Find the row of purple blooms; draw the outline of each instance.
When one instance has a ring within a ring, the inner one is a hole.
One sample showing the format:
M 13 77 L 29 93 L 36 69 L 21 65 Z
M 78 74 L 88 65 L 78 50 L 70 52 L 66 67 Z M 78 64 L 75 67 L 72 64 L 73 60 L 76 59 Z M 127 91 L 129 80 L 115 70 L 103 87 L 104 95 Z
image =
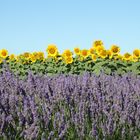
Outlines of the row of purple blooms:
M 34 75 L 31 73 L 28 74 L 27 79 L 21 80 L 17 77 L 10 71 L 4 71 L 0 76 L 0 138 L 6 139 L 10 138 L 17 139 L 25 139 L 29 140 L 36 139 L 47 140 L 52 139 L 56 140 L 63 139 L 107 139 L 108 137 L 114 139 L 122 138 L 123 139 L 136 139 L 140 138 L 140 76 L 135 75 L 131 74 L 126 74 L 121 76 L 115 75 L 106 75 L 102 73 L 98 76 L 89 73 L 85 73 L 82 75 L 63 75 L 63 74 L 52 77 L 46 75 L 42 76 Z

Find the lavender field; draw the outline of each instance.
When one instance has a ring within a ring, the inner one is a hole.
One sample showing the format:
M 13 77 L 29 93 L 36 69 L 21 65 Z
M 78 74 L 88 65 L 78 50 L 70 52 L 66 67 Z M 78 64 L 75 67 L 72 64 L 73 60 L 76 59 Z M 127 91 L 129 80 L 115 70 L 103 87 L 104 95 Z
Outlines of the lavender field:
M 51 77 L 46 75 L 40 76 L 29 73 L 27 79 L 21 80 L 11 72 L 6 70 L 0 74 L 0 139 L 3 140 L 69 140 L 136 140 L 140 139 L 140 76 L 129 73 L 120 76 L 116 74 L 108 75 L 102 73 L 98 76 L 87 72 L 82 75 L 65 75 L 63 74 Z

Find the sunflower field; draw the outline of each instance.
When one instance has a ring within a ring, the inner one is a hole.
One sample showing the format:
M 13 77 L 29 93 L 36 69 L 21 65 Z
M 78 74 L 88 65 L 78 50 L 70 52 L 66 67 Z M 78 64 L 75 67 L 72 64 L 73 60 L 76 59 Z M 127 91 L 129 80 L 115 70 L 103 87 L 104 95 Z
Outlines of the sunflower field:
M 109 50 L 106 50 L 102 41 L 98 40 L 93 42 L 91 49 L 81 49 L 77 47 L 72 51 L 67 49 L 61 54 L 60 54 L 56 45 L 52 44 L 48 45 L 46 52 L 25 52 L 19 55 L 11 54 L 5 49 L 0 49 L 0 140 L 140 140 L 140 49 L 136 49 L 131 53 L 120 54 L 120 47 L 116 45 L 112 45 Z
M 77 47 L 72 51 L 68 49 L 66 50 L 61 54 L 59 52 L 55 44 L 50 44 L 46 50 L 47 53 L 41 52 L 34 52 L 32 53 L 26 52 L 17 56 L 16 57 L 13 53 L 9 55 L 7 50 L 4 49 L 0 50 L 0 67 L 2 72 L 2 67 L 4 63 L 5 62 L 11 70 L 12 71 L 16 74 L 20 75 L 22 77 L 26 77 L 27 74 L 29 70 L 33 72 L 35 74 L 45 74 L 49 75 L 62 74 L 81 74 L 86 71 L 93 73 L 98 74 L 102 71 L 107 74 L 110 74 L 114 72 L 120 75 L 125 73 L 130 72 L 134 73 L 138 75 L 140 74 L 140 51 L 139 49 L 135 49 L 132 54 L 126 53 L 123 55 L 120 54 L 120 48 L 116 45 L 112 45 L 110 49 L 106 50 L 101 40 L 98 40 L 93 43 L 93 46 L 89 49 L 85 49 L 79 50 L 81 49 Z M 47 54 L 46 58 L 45 54 Z

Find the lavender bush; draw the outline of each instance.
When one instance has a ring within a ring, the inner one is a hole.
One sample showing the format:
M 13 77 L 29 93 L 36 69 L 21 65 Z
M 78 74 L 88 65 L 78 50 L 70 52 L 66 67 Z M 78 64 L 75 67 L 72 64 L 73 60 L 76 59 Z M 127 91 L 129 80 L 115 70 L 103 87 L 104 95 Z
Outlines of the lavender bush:
M 129 74 L 119 76 L 115 74 L 111 76 L 102 73 L 98 76 L 90 73 L 85 73 L 82 75 L 59 75 L 52 77 L 46 75 L 42 76 L 34 75 L 30 72 L 26 80 L 21 80 L 9 71 L 5 71 L 0 74 L 0 139 L 15 140 L 85 140 L 136 140 L 140 139 L 140 76 Z

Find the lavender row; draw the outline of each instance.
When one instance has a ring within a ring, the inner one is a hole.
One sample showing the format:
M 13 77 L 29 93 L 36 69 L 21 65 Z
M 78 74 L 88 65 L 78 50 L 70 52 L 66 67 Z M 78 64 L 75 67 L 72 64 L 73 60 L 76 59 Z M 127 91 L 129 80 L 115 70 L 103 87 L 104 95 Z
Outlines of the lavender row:
M 101 73 L 99 76 L 93 74 L 85 73 L 82 75 L 58 75 L 53 77 L 43 76 L 39 76 L 29 73 L 26 80 L 21 80 L 9 71 L 4 71 L 0 76 L 0 139 L 9 139 L 32 140 L 36 139 L 40 140 L 51 140 L 68 139 L 91 140 L 121 139 L 136 140 L 140 138 L 140 76 L 137 75 L 127 74 L 120 76 L 114 74 L 112 76 Z

